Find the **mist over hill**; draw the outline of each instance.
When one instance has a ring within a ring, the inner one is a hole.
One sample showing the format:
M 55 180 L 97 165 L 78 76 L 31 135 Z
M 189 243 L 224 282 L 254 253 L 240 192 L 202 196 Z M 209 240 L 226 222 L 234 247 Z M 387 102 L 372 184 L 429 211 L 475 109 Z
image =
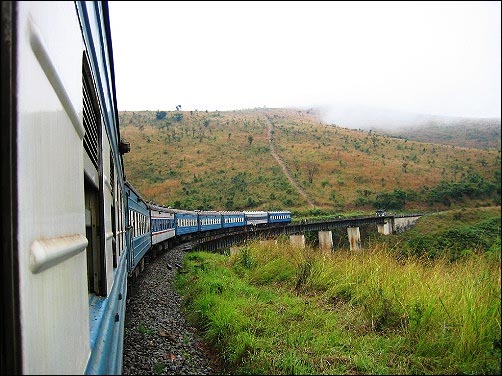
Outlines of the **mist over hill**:
M 323 121 L 345 127 L 364 130 L 372 130 L 382 134 L 417 141 L 485 149 L 490 148 L 501 150 L 501 118 L 474 118 L 441 116 L 425 114 L 421 114 L 364 106 L 332 104 L 320 106 L 316 109 Z

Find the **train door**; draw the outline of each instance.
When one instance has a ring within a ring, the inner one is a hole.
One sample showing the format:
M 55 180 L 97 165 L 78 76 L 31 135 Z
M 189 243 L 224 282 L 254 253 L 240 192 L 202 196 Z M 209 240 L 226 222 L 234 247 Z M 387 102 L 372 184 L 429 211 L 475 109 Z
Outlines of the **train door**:
M 101 271 L 101 249 L 100 242 L 101 224 L 99 210 L 99 192 L 86 178 L 85 187 L 85 210 L 86 232 L 86 236 L 88 240 L 87 253 L 88 291 L 97 295 L 102 295 L 103 289 L 102 290 L 103 280 Z
M 89 293 L 93 293 L 97 295 L 106 296 L 106 284 L 104 224 L 102 168 L 102 129 L 101 116 L 97 102 L 96 94 L 87 57 L 84 52 L 83 57 L 83 121 L 85 130 L 84 141 L 84 169 L 85 181 L 84 185 L 85 203 L 86 236 L 88 240 L 87 253 L 87 269 Z

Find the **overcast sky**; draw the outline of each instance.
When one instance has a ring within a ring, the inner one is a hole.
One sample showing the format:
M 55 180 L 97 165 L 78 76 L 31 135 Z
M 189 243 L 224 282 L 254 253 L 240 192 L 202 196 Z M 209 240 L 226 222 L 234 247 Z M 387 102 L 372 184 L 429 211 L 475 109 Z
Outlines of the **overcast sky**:
M 173 110 L 180 104 L 183 110 L 228 110 L 261 107 L 311 106 L 338 103 L 437 115 L 475 117 L 501 117 L 501 2 L 495 2 L 311 2 L 241 2 L 109 1 L 109 9 L 115 65 L 117 98 L 119 110 Z

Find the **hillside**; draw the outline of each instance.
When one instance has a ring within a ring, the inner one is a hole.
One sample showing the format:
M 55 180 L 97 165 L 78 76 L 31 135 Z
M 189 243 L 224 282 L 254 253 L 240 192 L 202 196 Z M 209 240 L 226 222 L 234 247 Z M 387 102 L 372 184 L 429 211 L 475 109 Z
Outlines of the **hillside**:
M 120 112 L 121 134 L 131 145 L 131 152 L 124 155 L 126 177 L 146 199 L 160 204 L 189 209 L 279 209 L 302 210 L 313 206 L 333 211 L 370 210 L 379 207 L 401 210 L 427 210 L 448 207 L 500 204 L 500 151 L 476 149 L 417 142 L 377 134 L 373 131 L 360 131 L 323 123 L 314 112 L 292 109 L 253 109 L 227 112 L 165 111 Z
M 501 118 L 472 118 L 434 115 L 414 113 L 364 106 L 334 104 L 319 106 L 316 110 L 324 122 L 354 129 L 371 130 L 378 133 L 410 140 L 423 142 L 484 149 L 491 148 L 501 150 Z

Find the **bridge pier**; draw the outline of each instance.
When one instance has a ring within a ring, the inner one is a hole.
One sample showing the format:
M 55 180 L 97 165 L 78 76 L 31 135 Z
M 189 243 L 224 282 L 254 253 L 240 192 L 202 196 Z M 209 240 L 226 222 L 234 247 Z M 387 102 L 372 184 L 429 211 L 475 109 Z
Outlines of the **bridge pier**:
M 377 229 L 379 233 L 385 235 L 389 235 L 393 233 L 393 222 L 391 219 L 387 219 L 384 223 L 383 225 L 379 224 L 377 224 Z
M 318 233 L 320 250 L 326 253 L 331 253 L 333 246 L 332 232 L 330 231 L 319 231 Z
M 350 245 L 350 250 L 353 251 L 357 251 L 361 249 L 361 245 L 360 232 L 359 227 L 347 227 L 348 236 Z
M 302 233 L 301 235 L 290 235 L 290 241 L 293 246 L 297 246 L 301 248 L 305 248 L 305 237 Z

